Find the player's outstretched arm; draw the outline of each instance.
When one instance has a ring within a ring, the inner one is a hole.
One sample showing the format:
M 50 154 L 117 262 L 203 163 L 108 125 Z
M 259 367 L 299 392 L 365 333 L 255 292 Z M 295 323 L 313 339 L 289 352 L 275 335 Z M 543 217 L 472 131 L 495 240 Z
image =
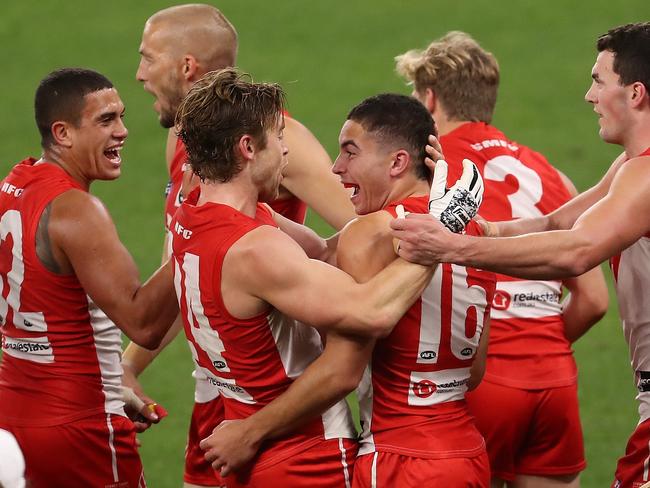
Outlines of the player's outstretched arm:
M 650 191 L 650 157 L 640 157 L 629 161 L 619 169 L 613 180 L 608 193 L 581 216 L 571 230 L 546 232 L 508 238 L 477 238 L 453 234 L 437 223 L 429 220 L 423 224 L 416 216 L 409 215 L 406 219 L 399 219 L 391 222 L 395 237 L 402 240 L 399 254 L 407 259 L 416 259 L 419 254 L 425 254 L 428 259 L 437 259 L 441 262 L 451 262 L 490 270 L 518 277 L 534 279 L 560 279 L 580 275 L 629 246 L 650 230 L 645 216 L 650 213 L 650 200 L 646 197 Z
M 563 310 L 564 332 L 566 337 L 570 342 L 574 342 L 587 332 L 590 328 L 604 316 L 607 310 L 609 299 L 608 288 L 601 267 L 597 266 L 591 270 L 577 277 L 564 280 L 563 284 L 570 292 L 562 303 Z M 568 177 L 560 173 L 569 192 L 574 198 L 579 193 Z
M 377 337 L 388 334 L 394 325 L 422 291 L 432 275 L 432 269 L 397 260 L 368 283 L 358 284 L 347 274 L 325 263 L 309 259 L 298 245 L 278 229 L 263 226 L 243 237 L 225 258 L 223 276 L 227 274 L 229 268 L 238 269 L 236 275 L 229 277 L 228 282 L 271 304 L 284 313 L 301 321 L 322 329 Z M 228 267 L 228 263 L 231 258 L 244 265 Z
M 285 122 L 284 139 L 289 150 L 288 159 L 288 164 L 285 170 L 282 185 L 294 195 L 304 202 L 334 228 L 338 231 L 348 222 L 357 216 L 348 195 L 336 176 L 331 172 L 332 163 L 326 151 L 315 137 L 303 124 L 287 116 Z
M 53 255 L 64 273 L 74 272 L 88 295 L 128 337 L 144 347 L 155 348 L 167 331 L 178 312 L 178 306 L 173 285 L 172 269 L 169 262 L 158 269 L 144 285 L 140 282 L 138 270 L 131 256 L 119 239 L 114 225 L 106 209 L 99 200 L 86 192 L 71 190 L 57 197 L 52 203 L 48 226 L 49 236 Z

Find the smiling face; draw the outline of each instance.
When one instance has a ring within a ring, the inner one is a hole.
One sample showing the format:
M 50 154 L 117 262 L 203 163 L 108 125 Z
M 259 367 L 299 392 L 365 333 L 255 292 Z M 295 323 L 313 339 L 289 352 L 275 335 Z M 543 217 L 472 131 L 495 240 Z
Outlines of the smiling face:
M 159 115 L 159 123 L 165 128 L 173 127 L 177 109 L 185 94 L 185 90 L 181 72 L 182 64 L 180 57 L 176 55 L 173 40 L 165 31 L 165 25 L 161 23 L 154 23 L 148 22 L 145 26 L 139 51 L 141 57 L 136 76 L 137 80 L 143 83 L 144 89 L 155 97 L 154 109 Z
M 257 152 L 253 169 L 253 174 L 254 182 L 259 191 L 258 196 L 258 200 L 264 202 L 270 202 L 278 198 L 280 185 L 283 178 L 283 172 L 287 165 L 288 161 L 287 157 L 288 153 L 288 149 L 284 141 L 284 119 L 282 115 L 278 113 L 277 122 L 265 131 L 266 144 L 265 147 Z
M 342 127 L 339 137 L 340 152 L 335 161 L 332 171 L 339 176 L 344 187 L 353 189 L 351 201 L 358 216 L 378 211 L 390 202 L 390 194 L 392 186 L 390 170 L 393 159 L 393 152 L 381 145 L 373 135 L 365 130 L 361 124 L 352 120 L 347 120 Z
M 605 142 L 623 144 L 623 140 L 629 124 L 630 111 L 628 105 L 628 95 L 629 87 L 623 85 L 620 80 L 620 76 L 613 70 L 614 53 L 610 51 L 603 51 L 598 54 L 596 62 L 592 70 L 592 83 L 584 99 L 594 105 L 594 110 L 599 116 L 599 135 Z
M 124 106 L 115 88 L 111 88 L 88 93 L 84 98 L 84 105 L 78 125 L 69 124 L 68 129 L 70 141 L 67 159 L 77 165 L 80 173 L 86 181 L 90 182 L 94 180 L 112 180 L 118 178 L 121 172 L 121 152 L 128 133 L 123 121 L 124 111 Z

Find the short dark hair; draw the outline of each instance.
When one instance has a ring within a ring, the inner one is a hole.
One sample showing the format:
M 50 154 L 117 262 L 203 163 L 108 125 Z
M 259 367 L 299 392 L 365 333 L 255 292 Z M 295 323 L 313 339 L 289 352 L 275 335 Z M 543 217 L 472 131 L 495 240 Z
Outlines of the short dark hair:
M 419 179 L 429 179 L 432 174 L 424 162 L 426 156 L 425 149 L 430 134 L 437 135 L 437 131 L 434 120 L 422 103 L 412 97 L 399 94 L 385 93 L 366 98 L 349 112 L 347 119 L 358 123 L 368 132 L 372 133 L 380 143 L 392 146 L 401 146 L 409 152 L 413 161 L 416 174 Z
M 650 22 L 640 22 L 627 24 L 611 29 L 606 33 L 600 36 L 597 41 L 598 52 L 607 51 L 614 53 L 613 70 L 618 74 L 623 85 L 628 85 L 637 81 L 643 83 L 647 90 L 650 91 Z
M 54 142 L 51 130 L 52 124 L 57 121 L 64 121 L 78 126 L 85 103 L 84 97 L 90 93 L 114 87 L 110 80 L 103 75 L 93 70 L 81 68 L 63 68 L 54 71 L 47 75 L 40 83 L 36 91 L 34 105 L 36 123 L 41 136 L 41 144 L 43 148 L 47 148 Z
M 225 182 L 230 180 L 241 171 L 241 160 L 237 155 L 235 149 L 240 138 L 248 133 L 263 149 L 266 145 L 266 131 L 281 120 L 284 107 L 284 92 L 278 84 L 268 83 L 255 83 L 250 80 L 250 76 L 234 68 L 227 68 L 222 70 L 210 72 L 194 84 L 180 105 L 176 117 L 176 124 L 179 128 L 178 134 L 185 145 L 193 172 L 203 180 Z

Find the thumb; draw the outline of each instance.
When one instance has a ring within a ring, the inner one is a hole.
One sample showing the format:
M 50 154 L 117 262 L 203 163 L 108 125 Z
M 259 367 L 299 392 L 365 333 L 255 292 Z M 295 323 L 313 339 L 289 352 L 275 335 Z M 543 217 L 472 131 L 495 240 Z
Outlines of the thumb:
M 471 189 L 480 183 L 480 186 L 482 186 L 482 180 L 479 172 L 476 166 L 472 161 L 468 159 L 464 159 L 462 163 L 463 167 L 463 172 L 458 182 L 459 186 L 471 192 Z
M 445 160 L 440 160 L 436 162 L 430 193 L 430 197 L 429 200 L 432 201 L 439 199 L 444 195 L 446 190 L 448 166 Z

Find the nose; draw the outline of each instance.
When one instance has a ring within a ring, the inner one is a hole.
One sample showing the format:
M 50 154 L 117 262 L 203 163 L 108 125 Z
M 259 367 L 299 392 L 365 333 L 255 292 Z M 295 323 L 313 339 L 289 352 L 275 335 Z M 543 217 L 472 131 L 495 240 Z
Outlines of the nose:
M 332 168 L 332 172 L 335 174 L 340 175 L 345 172 L 344 171 L 344 163 L 340 153 L 339 154 L 335 160 L 333 165 Z
M 145 73 L 145 69 L 143 65 L 143 60 L 141 59 L 138 65 L 138 67 L 136 73 L 136 80 L 140 82 L 142 82 L 146 81 Z
M 584 98 L 586 102 L 594 104 L 596 102 L 595 91 L 595 83 L 592 83 L 589 89 L 588 90 L 585 94 Z
M 126 127 L 122 118 L 119 118 L 115 128 L 113 136 L 117 139 L 126 139 L 128 135 L 128 130 Z

